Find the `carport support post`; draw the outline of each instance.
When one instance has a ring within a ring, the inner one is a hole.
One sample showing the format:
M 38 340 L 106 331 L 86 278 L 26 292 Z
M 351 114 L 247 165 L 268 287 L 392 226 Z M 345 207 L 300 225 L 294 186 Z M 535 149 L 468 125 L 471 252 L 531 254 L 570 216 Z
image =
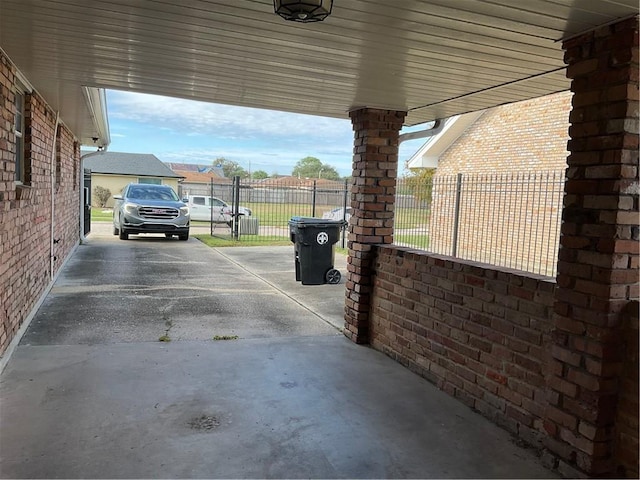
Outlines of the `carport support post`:
M 573 107 L 570 117 L 568 164 L 553 319 L 554 329 L 546 380 L 547 406 L 543 425 L 549 436 L 544 443 L 554 456 L 561 472 L 567 476 L 608 476 L 637 478 L 638 472 L 638 273 L 639 259 L 638 195 L 639 189 L 638 162 L 638 18 L 634 17 L 590 32 L 564 42 L 567 76 L 572 79 Z
M 394 208 L 398 159 L 399 132 L 402 127 L 406 112 L 364 108 L 350 112 L 354 132 L 354 148 L 351 199 L 352 214 L 348 230 L 348 269 L 346 283 L 345 322 L 344 334 L 356 343 L 369 343 L 369 315 L 374 265 L 374 245 L 393 243 Z

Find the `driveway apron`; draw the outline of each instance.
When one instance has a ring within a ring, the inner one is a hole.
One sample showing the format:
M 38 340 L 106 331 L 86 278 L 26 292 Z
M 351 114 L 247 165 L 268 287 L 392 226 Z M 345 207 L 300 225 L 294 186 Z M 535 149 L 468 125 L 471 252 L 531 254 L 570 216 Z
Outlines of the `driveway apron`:
M 550 478 L 553 473 L 543 468 L 533 450 L 521 448 L 505 432 L 380 353 L 348 341 L 339 331 L 345 285 L 302 286 L 294 280 L 293 247 L 210 249 L 193 238 L 186 242 L 150 236 L 131 237 L 130 241 L 92 234 L 88 243 L 78 248 L 41 306 L 2 375 L 0 386 L 0 475 L 4 478 L 411 478 Z

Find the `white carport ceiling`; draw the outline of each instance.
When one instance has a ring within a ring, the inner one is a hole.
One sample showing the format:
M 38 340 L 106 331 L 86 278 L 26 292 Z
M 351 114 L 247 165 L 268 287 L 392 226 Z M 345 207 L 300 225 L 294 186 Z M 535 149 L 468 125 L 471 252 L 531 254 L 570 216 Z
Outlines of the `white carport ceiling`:
M 638 0 L 335 0 L 332 15 L 324 22 L 312 24 L 289 23 L 274 15 L 271 0 L 0 0 L 0 46 L 84 143 L 92 144 L 91 138 L 98 135 L 81 86 L 151 93 L 225 104 L 238 105 L 343 118 L 352 108 L 369 107 L 408 111 L 407 126 L 568 89 L 560 40 L 638 13 Z

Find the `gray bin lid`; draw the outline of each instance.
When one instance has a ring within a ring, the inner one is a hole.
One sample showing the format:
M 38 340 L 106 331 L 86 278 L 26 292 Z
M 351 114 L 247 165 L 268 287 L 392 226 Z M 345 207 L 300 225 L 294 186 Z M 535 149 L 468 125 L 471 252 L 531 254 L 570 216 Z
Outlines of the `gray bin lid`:
M 332 227 L 340 227 L 347 224 L 342 220 L 331 220 L 319 218 L 311 217 L 305 217 L 295 216 L 290 219 L 288 223 L 290 226 L 294 226 L 298 228 L 313 227 L 317 228 Z

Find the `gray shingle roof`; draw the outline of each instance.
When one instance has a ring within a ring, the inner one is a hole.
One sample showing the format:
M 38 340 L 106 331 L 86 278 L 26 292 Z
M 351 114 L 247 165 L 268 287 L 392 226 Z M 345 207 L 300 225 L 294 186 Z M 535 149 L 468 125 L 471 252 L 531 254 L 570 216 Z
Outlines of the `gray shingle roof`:
M 84 160 L 84 167 L 89 169 L 94 173 L 161 177 L 178 178 L 182 178 L 182 176 L 175 173 L 153 154 L 143 154 L 112 152 L 102 152 L 87 156 Z

